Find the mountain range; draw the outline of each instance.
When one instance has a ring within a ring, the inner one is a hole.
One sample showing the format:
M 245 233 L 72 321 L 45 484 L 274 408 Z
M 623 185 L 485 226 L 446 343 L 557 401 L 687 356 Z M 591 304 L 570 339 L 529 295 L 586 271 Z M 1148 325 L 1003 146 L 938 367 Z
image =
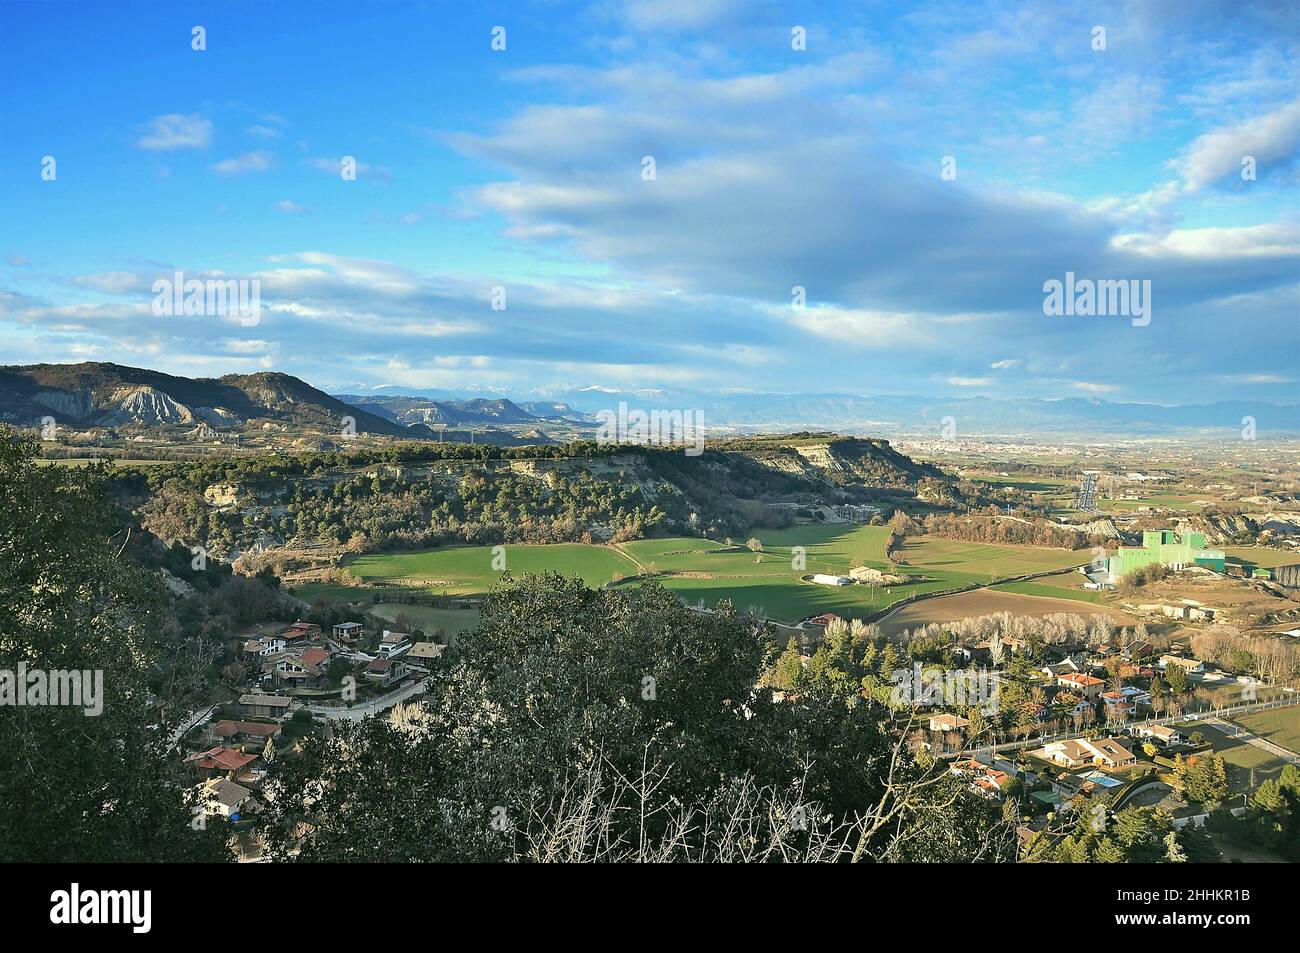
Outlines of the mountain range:
M 1116 437 L 1184 435 L 1238 439 L 1249 420 L 1260 438 L 1300 435 L 1300 405 L 1225 402 L 1168 406 L 1077 398 L 948 398 L 827 394 L 719 393 L 680 391 L 619 391 L 592 387 L 552 391 L 531 400 L 440 391 L 402 394 L 329 394 L 291 375 L 270 371 L 210 378 L 190 378 L 115 364 L 91 362 L 0 367 L 0 421 L 36 427 L 47 417 L 70 427 L 151 427 L 207 425 L 216 429 L 268 425 L 326 432 L 338 430 L 344 417 L 354 418 L 356 432 L 425 439 L 442 434 L 457 440 L 454 431 L 503 430 L 549 442 L 542 426 L 571 435 L 591 432 L 601 410 L 615 411 L 622 402 L 634 409 L 696 410 L 708 431 L 778 432 L 814 428 L 853 434 L 940 434 L 947 424 L 950 436 L 1095 434 Z

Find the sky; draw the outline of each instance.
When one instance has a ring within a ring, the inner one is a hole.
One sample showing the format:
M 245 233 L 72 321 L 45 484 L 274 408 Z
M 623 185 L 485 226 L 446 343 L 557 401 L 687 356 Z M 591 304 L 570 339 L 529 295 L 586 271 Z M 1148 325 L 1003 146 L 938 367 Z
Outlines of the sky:
M 337 394 L 447 389 L 528 397 L 585 388 L 1111 399 L 1177 404 L 1230 399 L 1287 403 L 1300 395 L 1300 3 L 1130 2 L 774 3 L 763 0 L 590 0 L 583 2 L 44 3 L 0 0 L 0 364 L 109 361 L 191 376 L 283 370 Z M 187 279 L 236 278 L 260 283 L 260 316 L 156 314 L 154 282 L 179 272 Z M 1045 282 L 1085 279 L 1150 282 L 1148 322 L 1125 315 L 1044 314 Z M 356 178 L 341 175 L 343 157 L 355 158 Z

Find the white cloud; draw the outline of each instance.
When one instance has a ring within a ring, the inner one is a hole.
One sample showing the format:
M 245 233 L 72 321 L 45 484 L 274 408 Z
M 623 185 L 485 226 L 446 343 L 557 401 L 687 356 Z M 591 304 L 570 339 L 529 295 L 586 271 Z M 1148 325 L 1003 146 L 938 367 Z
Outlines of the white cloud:
M 1258 172 L 1262 175 L 1269 163 L 1292 159 L 1300 148 L 1300 98 L 1264 115 L 1251 118 L 1233 126 L 1206 133 L 1197 138 L 1175 164 L 1189 192 L 1195 192 L 1228 177 L 1241 175 L 1243 156 L 1253 156 L 1259 167 Z
M 185 115 L 173 113 L 158 116 L 149 121 L 137 143 L 140 148 L 153 151 L 170 151 L 187 148 L 198 149 L 207 149 L 212 141 L 213 127 L 209 120 L 198 114 Z
M 263 151 L 255 151 L 220 161 L 211 166 L 212 170 L 218 174 L 225 176 L 264 171 L 270 169 L 273 163 L 272 155 Z
M 287 199 L 276 203 L 276 210 L 286 214 L 297 215 L 307 214 L 308 210 L 297 203 Z

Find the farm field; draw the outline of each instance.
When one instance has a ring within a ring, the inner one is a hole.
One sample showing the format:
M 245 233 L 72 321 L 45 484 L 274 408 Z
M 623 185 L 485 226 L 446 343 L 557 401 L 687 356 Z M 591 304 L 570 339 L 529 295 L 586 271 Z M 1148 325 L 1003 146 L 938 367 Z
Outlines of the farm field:
M 475 608 L 452 609 L 411 604 L 393 603 L 374 603 L 368 610 L 371 615 L 390 623 L 394 623 L 399 615 L 406 616 L 415 620 L 419 627 L 431 634 L 440 628 L 454 640 L 454 636 L 477 625 L 479 620 L 479 610 Z
M 1224 551 L 1230 559 L 1247 564 L 1264 568 L 1271 568 L 1279 566 L 1300 563 L 1300 553 L 1257 547 L 1245 546 L 1243 547 L 1225 547 Z
M 367 555 L 358 558 L 348 567 L 348 571 L 368 582 L 410 582 L 410 587 L 434 592 L 461 595 L 483 594 L 500 576 L 501 572 L 493 568 L 495 546 L 464 546 L 400 553 Z M 611 581 L 615 574 L 630 575 L 638 571 L 635 562 L 611 547 L 580 544 L 537 545 L 505 545 L 505 567 L 515 575 L 552 571 L 567 575 L 579 575 L 588 586 L 599 586 Z
M 861 618 L 911 595 L 988 581 L 990 572 L 1003 576 L 1070 567 L 1086 561 L 1087 553 L 1020 546 L 984 544 L 924 537 L 907 541 L 901 552 L 908 565 L 893 568 L 883 552 L 890 530 L 881 526 L 812 524 L 779 530 L 757 530 L 732 543 L 686 537 L 639 540 L 613 546 L 574 544 L 505 547 L 507 567 L 516 575 L 548 571 L 579 575 L 589 586 L 609 585 L 617 574 L 626 577 L 647 573 L 690 604 L 712 605 L 724 599 L 778 621 L 791 622 L 826 611 Z M 348 570 L 366 582 L 399 584 L 434 592 L 461 595 L 484 595 L 501 574 L 493 568 L 492 546 L 467 546 L 359 557 Z M 826 587 L 803 581 L 800 576 L 820 572 L 842 574 L 864 565 L 917 577 L 918 582 L 886 588 L 866 586 Z M 744 544 L 752 537 L 761 541 L 761 552 L 750 551 Z M 342 590 L 343 598 L 360 598 L 360 590 Z M 639 585 L 640 581 L 629 578 L 618 585 Z M 299 594 L 307 597 L 312 587 L 303 587 Z M 803 564 L 795 569 L 797 555 L 803 556 Z M 321 594 L 336 595 L 327 587 Z
M 1279 758 L 1243 740 L 1234 738 L 1214 726 L 1201 722 L 1179 724 L 1179 729 L 1189 734 L 1193 731 L 1199 731 L 1210 745 L 1213 751 L 1223 757 L 1226 764 L 1231 794 L 1238 795 L 1251 790 L 1251 771 L 1255 773 L 1257 785 L 1263 781 L 1278 779 L 1286 763 Z
M 1010 583 L 992 587 L 994 591 L 1012 593 L 1058 599 L 1064 599 L 1097 605 L 1104 601 L 1100 592 L 1079 589 L 1079 574 L 1069 573 L 1061 576 L 1045 577 L 1034 581 Z
M 1248 713 L 1232 720 L 1259 737 L 1296 753 L 1300 753 L 1300 706 L 1289 707 Z
M 1016 615 L 1043 616 L 1059 613 L 1073 613 L 1081 615 L 1105 614 L 1114 624 L 1132 625 L 1134 620 L 1116 611 L 1100 606 L 1068 599 L 1050 598 L 1003 590 L 999 587 L 938 597 L 906 606 L 878 623 L 887 635 L 933 622 L 944 623 L 1006 611 Z

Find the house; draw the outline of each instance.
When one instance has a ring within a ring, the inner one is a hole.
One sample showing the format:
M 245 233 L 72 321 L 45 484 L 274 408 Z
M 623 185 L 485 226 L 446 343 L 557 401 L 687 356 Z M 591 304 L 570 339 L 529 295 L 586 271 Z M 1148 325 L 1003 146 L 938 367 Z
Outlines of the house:
M 363 628 L 362 624 L 354 622 L 346 622 L 332 626 L 332 636 L 346 643 L 352 643 L 358 640 L 363 633 Z
M 1056 676 L 1056 684 L 1080 695 L 1084 698 L 1090 700 L 1097 698 L 1101 692 L 1105 683 L 1100 679 L 1094 676 L 1076 672 Z
M 1170 664 L 1183 668 L 1188 674 L 1199 674 L 1205 671 L 1205 664 L 1198 659 L 1166 654 L 1160 657 L 1158 665 L 1162 671 L 1166 670 Z
M 292 642 L 305 639 L 318 639 L 321 635 L 321 626 L 317 624 L 299 622 L 294 623 L 282 634 L 286 642 Z
M 944 732 L 951 731 L 959 731 L 969 726 L 970 722 L 963 717 L 953 714 L 946 713 L 933 716 L 929 719 L 929 730 L 934 731 Z
M 218 746 L 189 756 L 186 760 L 194 765 L 201 778 L 224 777 L 235 779 L 253 774 L 250 766 L 258 758 L 254 755 L 246 754 L 235 749 Z
M 293 703 L 292 699 L 286 696 L 263 694 L 247 694 L 240 697 L 239 702 L 243 714 L 247 717 L 283 717 L 287 715 Z
M 955 775 L 970 778 L 972 788 L 985 797 L 999 797 L 1014 775 L 972 758 L 955 762 L 949 770 Z
M 244 786 L 224 778 L 213 778 L 202 786 L 200 795 L 207 814 L 216 814 L 227 818 L 238 819 L 243 809 L 253 803 L 253 792 Z
M 303 663 L 301 655 L 283 653 L 264 662 L 264 669 L 272 675 L 277 683 L 300 686 L 319 686 L 325 673 L 320 667 Z
M 1151 643 L 1144 640 L 1133 642 L 1126 646 L 1122 653 L 1125 658 L 1130 659 L 1139 659 L 1147 657 L 1154 654 L 1155 650 Z
M 210 726 L 208 732 L 209 739 L 217 741 L 263 741 L 281 735 L 282 727 L 278 724 L 270 724 L 257 722 L 222 720 Z
M 824 628 L 834 621 L 843 621 L 841 617 L 833 613 L 826 613 L 821 615 L 807 619 L 805 623 L 806 625 Z
M 409 648 L 412 636 L 407 633 L 384 630 L 382 634 L 378 653 L 383 657 L 390 657 L 401 654 Z
M 1115 738 L 1093 739 L 1077 738 L 1050 743 L 1030 754 L 1045 760 L 1070 768 L 1092 764 L 1112 769 L 1125 767 L 1136 763 L 1136 756 Z
M 1060 662 L 1046 665 L 1039 669 L 1050 679 L 1055 679 L 1060 676 L 1073 673 L 1084 673 L 1084 666 L 1079 660 L 1073 657 L 1068 656 Z
M 262 657 L 270 656 L 284 650 L 286 646 L 285 639 L 277 637 L 264 637 L 259 639 L 246 641 L 243 646 L 243 654 Z
M 1125 686 L 1119 690 L 1104 692 L 1101 696 L 1108 712 L 1121 712 L 1131 717 L 1136 714 L 1140 706 L 1150 706 L 1150 696 L 1146 691 L 1132 686 Z
M 299 658 L 302 665 L 310 667 L 321 667 L 327 663 L 331 656 L 329 649 L 312 647 L 302 652 Z
M 1134 733 L 1139 737 L 1152 739 L 1160 742 L 1167 747 L 1173 745 L 1178 745 L 1183 743 L 1185 739 L 1177 729 L 1167 725 L 1139 725 L 1134 728 Z
M 1062 799 L 1069 800 L 1079 796 L 1089 797 L 1097 790 L 1097 785 L 1092 781 L 1079 775 L 1062 773 L 1051 781 L 1052 791 Z
M 431 642 L 416 642 L 404 656 L 409 661 L 429 662 L 440 657 L 447 646 Z
M 1136 756 L 1116 738 L 1104 738 L 1102 739 L 1086 740 L 1085 744 L 1096 754 L 1095 762 L 1108 768 L 1115 769 L 1131 766 L 1136 763 Z
M 405 664 L 401 659 L 390 658 L 374 659 L 366 665 L 364 676 L 368 679 L 377 682 L 384 686 L 395 684 L 405 677 L 409 673 Z

